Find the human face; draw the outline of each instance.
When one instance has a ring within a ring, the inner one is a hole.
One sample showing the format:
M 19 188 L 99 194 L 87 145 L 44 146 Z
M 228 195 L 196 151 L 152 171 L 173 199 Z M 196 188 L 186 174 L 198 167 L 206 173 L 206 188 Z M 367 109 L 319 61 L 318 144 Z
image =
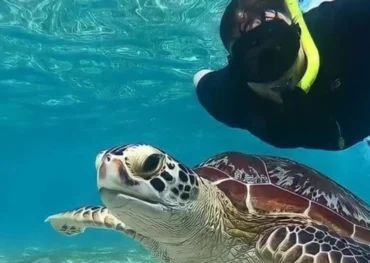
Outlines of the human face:
M 239 25 L 239 30 L 233 34 L 233 36 L 231 40 L 230 40 L 228 52 L 231 54 L 232 47 L 235 42 L 241 35 L 241 34 L 249 31 L 257 27 L 262 23 L 261 19 L 263 18 L 249 14 L 248 12 L 243 11 L 239 11 L 238 13 L 237 11 L 237 17 L 236 19 Z M 275 19 L 281 19 L 285 21 L 286 23 L 291 24 L 291 20 L 285 15 L 283 13 L 277 12 L 273 10 L 269 10 L 265 12 L 265 21 L 269 21 Z

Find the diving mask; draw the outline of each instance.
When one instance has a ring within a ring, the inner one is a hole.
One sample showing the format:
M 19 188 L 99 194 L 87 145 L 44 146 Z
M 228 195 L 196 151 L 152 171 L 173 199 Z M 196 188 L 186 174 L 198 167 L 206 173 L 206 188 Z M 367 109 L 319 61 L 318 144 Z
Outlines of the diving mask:
M 249 82 L 263 83 L 275 81 L 282 77 L 285 72 L 289 70 L 297 59 L 299 50 L 301 46 L 300 41 L 300 29 L 298 25 L 294 24 L 289 25 L 284 20 L 278 19 L 272 19 L 274 20 L 266 21 L 253 29 L 244 33 L 233 45 L 231 51 L 231 57 L 229 61 L 230 67 L 232 74 L 237 74 L 242 81 Z
M 267 82 L 277 80 L 294 62 L 298 55 L 298 51 L 301 44 L 305 53 L 307 61 L 306 71 L 297 86 L 302 89 L 305 93 L 308 93 L 318 74 L 320 63 L 319 54 L 306 25 L 297 0 L 285 0 L 285 4 L 291 15 L 292 24 L 290 25 L 280 19 L 274 19 L 271 21 L 262 21 L 262 24 L 251 30 L 244 33 L 234 44 L 231 51 L 231 58 L 229 62 L 233 74 L 240 72 L 239 76 L 243 81 L 260 82 Z

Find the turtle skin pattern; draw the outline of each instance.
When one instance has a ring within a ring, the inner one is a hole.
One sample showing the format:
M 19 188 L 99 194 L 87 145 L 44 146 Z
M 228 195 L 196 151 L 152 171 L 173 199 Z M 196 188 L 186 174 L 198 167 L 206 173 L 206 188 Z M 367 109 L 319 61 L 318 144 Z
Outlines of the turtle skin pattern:
M 320 226 L 301 226 L 292 225 L 273 229 L 266 233 L 258 240 L 256 248 L 257 255 L 262 261 L 267 263 L 278 262 L 313 263 L 370 263 L 370 246 L 356 242 L 353 239 L 340 236 L 334 232 L 330 232 L 327 228 Z

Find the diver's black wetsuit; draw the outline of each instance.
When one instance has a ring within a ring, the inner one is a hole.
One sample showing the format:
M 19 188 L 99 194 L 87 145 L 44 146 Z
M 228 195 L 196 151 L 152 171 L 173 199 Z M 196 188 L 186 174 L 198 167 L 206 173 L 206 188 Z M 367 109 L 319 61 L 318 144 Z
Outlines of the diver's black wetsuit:
M 332 2 L 326 2 L 304 14 L 305 20 L 318 49 L 320 54 L 320 70 L 316 80 L 307 96 L 294 96 L 289 100 L 291 105 L 278 106 L 259 97 L 246 87 L 235 83 L 225 83 L 216 87 L 209 85 L 198 85 L 197 94 L 200 102 L 215 119 L 231 127 L 245 129 L 269 144 L 282 148 L 294 148 L 299 147 L 329 150 L 339 150 L 338 142 L 341 134 L 345 141 L 345 149 L 362 140 L 370 134 L 370 83 L 370 33 L 368 29 L 370 25 L 370 0 L 336 0 Z

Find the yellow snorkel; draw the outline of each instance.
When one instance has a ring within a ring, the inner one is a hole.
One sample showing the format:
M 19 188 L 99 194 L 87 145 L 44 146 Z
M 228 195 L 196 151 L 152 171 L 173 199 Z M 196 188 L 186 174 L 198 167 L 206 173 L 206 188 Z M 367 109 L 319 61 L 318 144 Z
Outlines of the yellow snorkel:
M 303 15 L 298 3 L 298 0 L 285 0 L 285 4 L 291 15 L 292 21 L 297 22 L 301 29 L 301 40 L 303 48 L 307 58 L 307 68 L 305 73 L 298 85 L 305 93 L 308 93 L 317 76 L 319 70 L 320 64 L 320 60 L 319 53 L 305 22 Z

